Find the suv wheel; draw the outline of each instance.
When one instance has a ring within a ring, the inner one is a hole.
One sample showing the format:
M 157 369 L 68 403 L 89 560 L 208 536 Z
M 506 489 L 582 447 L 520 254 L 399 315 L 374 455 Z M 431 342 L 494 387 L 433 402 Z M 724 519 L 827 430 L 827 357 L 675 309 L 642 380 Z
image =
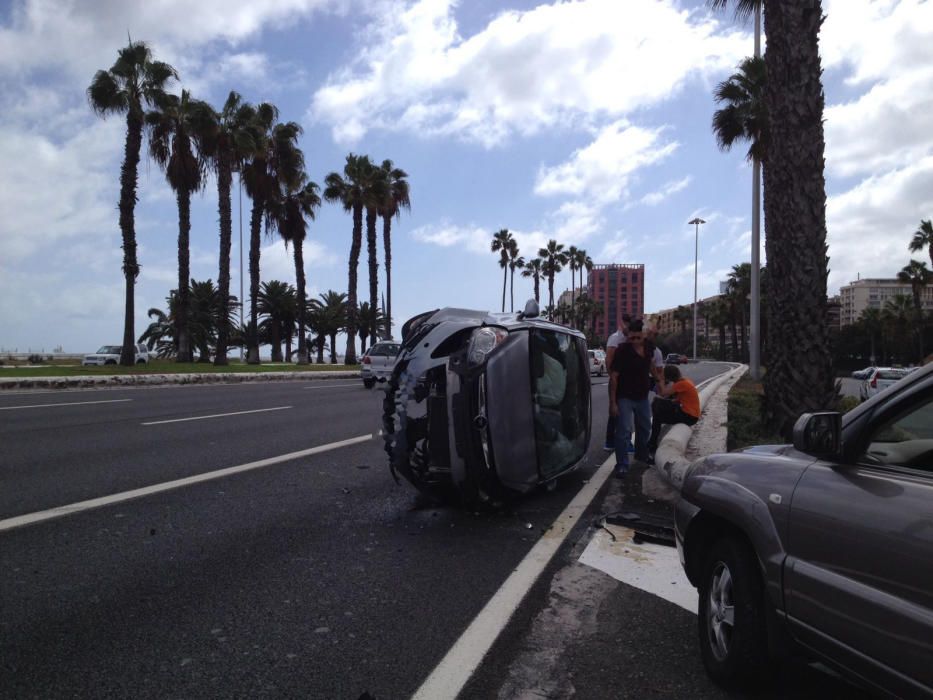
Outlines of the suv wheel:
M 371 378 L 367 379 L 362 379 L 364 387 L 368 389 L 372 389 L 375 383 L 375 380 Z
M 770 669 L 770 660 L 768 654 L 764 591 L 755 554 L 746 542 L 736 537 L 725 537 L 715 542 L 705 561 L 699 588 L 699 604 L 698 627 L 701 653 L 706 670 L 715 682 L 728 686 L 753 686 L 765 680 Z

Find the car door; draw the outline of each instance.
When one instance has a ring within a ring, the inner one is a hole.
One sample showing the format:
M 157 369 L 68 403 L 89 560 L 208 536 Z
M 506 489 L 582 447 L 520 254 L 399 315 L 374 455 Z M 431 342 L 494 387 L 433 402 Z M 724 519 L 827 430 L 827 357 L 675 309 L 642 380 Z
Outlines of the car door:
M 803 474 L 792 498 L 785 578 L 785 604 L 793 634 L 803 643 L 826 654 L 870 680 L 903 696 L 918 695 L 918 686 L 933 694 L 933 501 L 933 382 L 907 396 L 880 405 L 855 437 L 851 457 L 843 463 L 818 461 Z

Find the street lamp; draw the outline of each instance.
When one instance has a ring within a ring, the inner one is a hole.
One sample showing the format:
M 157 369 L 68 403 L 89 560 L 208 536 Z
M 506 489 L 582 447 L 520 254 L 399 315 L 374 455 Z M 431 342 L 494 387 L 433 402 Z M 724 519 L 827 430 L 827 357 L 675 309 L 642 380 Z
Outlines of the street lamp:
M 688 223 L 688 225 L 695 225 L 695 254 L 694 277 L 694 290 L 693 313 L 693 360 L 697 361 L 697 313 L 698 309 L 697 302 L 697 284 L 698 262 L 698 235 L 699 225 L 707 223 L 698 216 Z

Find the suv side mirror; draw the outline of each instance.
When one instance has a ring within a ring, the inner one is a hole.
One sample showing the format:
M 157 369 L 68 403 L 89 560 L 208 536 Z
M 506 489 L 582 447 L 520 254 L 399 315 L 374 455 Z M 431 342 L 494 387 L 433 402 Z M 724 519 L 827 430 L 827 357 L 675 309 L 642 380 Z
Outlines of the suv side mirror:
M 833 457 L 839 454 L 841 443 L 841 414 L 837 412 L 819 412 L 817 413 L 804 413 L 796 422 L 793 429 L 793 443 L 795 448 L 800 451 L 820 458 Z

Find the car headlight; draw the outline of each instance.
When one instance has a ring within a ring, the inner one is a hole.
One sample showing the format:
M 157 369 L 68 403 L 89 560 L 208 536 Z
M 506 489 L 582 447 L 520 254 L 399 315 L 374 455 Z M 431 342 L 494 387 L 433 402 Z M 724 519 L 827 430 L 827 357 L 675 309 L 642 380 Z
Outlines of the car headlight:
M 468 350 L 468 364 L 471 366 L 478 366 L 483 364 L 491 351 L 508 336 L 508 332 L 504 329 L 497 327 L 484 327 L 476 330 L 472 333 Z

